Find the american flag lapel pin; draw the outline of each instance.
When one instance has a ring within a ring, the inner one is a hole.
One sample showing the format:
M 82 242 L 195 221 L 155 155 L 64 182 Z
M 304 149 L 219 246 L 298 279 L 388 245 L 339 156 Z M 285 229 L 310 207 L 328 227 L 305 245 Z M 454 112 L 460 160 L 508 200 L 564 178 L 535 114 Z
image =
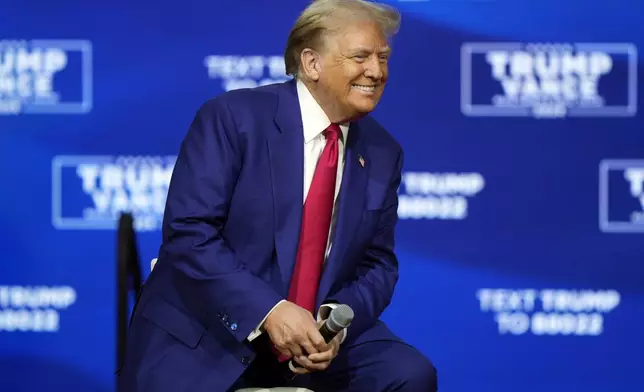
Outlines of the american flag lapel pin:
M 364 158 L 360 155 L 358 155 L 358 159 L 360 166 L 364 168 L 365 164 L 365 162 Z

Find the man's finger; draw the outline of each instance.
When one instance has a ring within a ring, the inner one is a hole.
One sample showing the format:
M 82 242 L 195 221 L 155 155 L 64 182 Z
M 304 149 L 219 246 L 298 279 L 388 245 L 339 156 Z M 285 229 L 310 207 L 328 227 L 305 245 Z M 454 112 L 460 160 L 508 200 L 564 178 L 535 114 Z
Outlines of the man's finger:
M 334 351 L 333 349 L 323 352 L 309 355 L 308 358 L 312 363 L 316 363 L 325 362 L 331 361 L 335 355 Z
M 304 354 L 303 353 L 299 344 L 294 343 L 287 346 L 288 350 L 291 352 L 291 356 L 294 357 L 301 356 Z
M 315 363 L 330 361 L 336 356 L 339 350 L 340 342 L 336 336 L 329 344 L 329 349 L 325 351 L 316 354 L 312 354 L 308 356 L 309 360 Z
M 293 357 L 293 361 L 297 362 L 299 364 L 304 367 L 297 367 L 289 366 L 293 373 L 303 375 L 301 374 L 306 374 L 311 372 L 303 363 L 307 363 L 300 358 L 304 358 L 302 357 Z
M 312 354 L 319 353 L 319 351 L 308 338 L 303 340 L 305 341 L 301 342 L 301 346 L 305 349 L 306 353 L 302 353 L 305 354 L 309 355 Z
M 338 334 L 333 340 L 331 343 L 331 345 L 334 351 L 334 355 L 338 355 L 337 354 L 339 351 L 341 344 L 341 335 Z
M 319 353 L 320 352 L 326 351 L 330 348 L 323 338 L 319 331 L 314 329 L 315 330 L 309 330 L 307 334 L 309 338 Z
M 320 371 L 324 370 L 328 367 L 329 363 L 330 362 L 314 363 L 311 361 L 306 357 L 302 356 L 303 357 L 295 357 L 294 360 L 306 369 L 310 371 Z

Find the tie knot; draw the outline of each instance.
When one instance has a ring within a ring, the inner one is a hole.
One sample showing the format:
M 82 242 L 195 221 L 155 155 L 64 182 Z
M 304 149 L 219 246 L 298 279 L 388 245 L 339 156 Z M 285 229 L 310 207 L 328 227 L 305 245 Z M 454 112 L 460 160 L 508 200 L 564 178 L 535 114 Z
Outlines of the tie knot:
M 339 126 L 339 125 L 332 123 L 325 129 L 324 134 L 325 138 L 329 141 L 336 141 L 341 138 L 341 130 Z

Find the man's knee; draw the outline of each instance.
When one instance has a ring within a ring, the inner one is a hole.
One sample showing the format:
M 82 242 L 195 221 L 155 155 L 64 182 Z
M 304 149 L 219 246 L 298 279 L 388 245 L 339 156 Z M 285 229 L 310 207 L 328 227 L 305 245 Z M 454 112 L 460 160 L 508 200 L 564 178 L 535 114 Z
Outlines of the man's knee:
M 409 346 L 401 345 L 401 347 L 396 355 L 391 358 L 391 375 L 395 377 L 398 385 L 402 386 L 401 391 L 426 392 L 437 392 L 437 371 L 433 364 L 430 360 L 417 350 Z

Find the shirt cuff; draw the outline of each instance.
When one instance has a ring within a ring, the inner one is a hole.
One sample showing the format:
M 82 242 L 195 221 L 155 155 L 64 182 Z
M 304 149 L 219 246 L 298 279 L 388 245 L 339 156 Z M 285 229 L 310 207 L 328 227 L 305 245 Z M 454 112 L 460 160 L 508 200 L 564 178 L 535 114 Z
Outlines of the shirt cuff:
M 280 304 L 286 300 L 280 300 L 266 315 L 264 318 L 254 330 L 253 329 L 247 338 L 247 340 L 250 342 L 262 334 L 262 329 L 261 329 L 265 321 L 272 311 Z
M 317 321 L 319 322 L 328 318 L 330 314 L 331 310 L 332 310 L 338 306 L 338 304 L 334 303 L 327 303 L 321 305 L 319 311 L 318 309 Z M 339 333 L 341 334 L 341 344 L 345 341 L 347 334 L 347 328 L 343 328 Z

